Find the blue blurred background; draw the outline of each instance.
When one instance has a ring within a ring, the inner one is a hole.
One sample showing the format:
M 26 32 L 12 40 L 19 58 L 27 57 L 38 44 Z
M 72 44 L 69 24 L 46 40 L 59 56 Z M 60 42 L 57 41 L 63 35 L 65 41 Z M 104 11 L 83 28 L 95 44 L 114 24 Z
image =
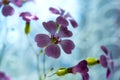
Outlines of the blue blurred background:
M 39 33 L 44 33 L 48 34 L 48 32 L 43 28 L 42 23 L 44 21 L 55 20 L 56 16 L 56 15 L 50 13 L 49 11 L 49 7 L 61 8 L 69 12 L 77 22 L 79 26 L 75 29 L 70 26 L 69 29 L 73 31 L 73 36 L 69 39 L 73 40 L 76 46 L 71 55 L 67 55 L 62 51 L 61 55 L 59 59 L 53 59 L 49 57 L 46 56 L 46 61 L 45 63 L 46 67 L 46 71 L 48 71 L 53 66 L 55 70 L 61 67 L 69 67 L 75 65 L 81 60 L 85 59 L 89 57 L 94 57 L 99 59 L 99 56 L 103 53 L 100 48 L 101 45 L 105 45 L 112 53 L 115 66 L 114 72 L 113 72 L 110 80 L 120 80 L 120 49 L 120 0 L 36 0 L 33 2 L 29 2 L 25 3 L 20 9 L 11 3 L 15 10 L 15 14 L 12 16 L 4 17 L 1 12 L 1 7 L 0 10 L 0 71 L 4 71 L 7 75 L 11 77 L 11 80 L 38 80 L 37 72 L 36 67 L 36 57 L 32 49 L 31 48 L 31 44 L 28 42 L 30 41 L 32 44 L 36 52 L 39 52 L 40 48 L 38 48 L 34 40 L 35 35 Z M 29 35 L 29 41 L 28 40 L 24 32 L 25 22 L 19 16 L 19 14 L 24 11 L 28 11 L 38 16 L 40 20 L 36 21 L 31 21 L 31 32 Z M 106 80 L 105 76 L 106 74 L 106 69 L 104 68 L 100 65 L 96 65 L 94 66 L 90 66 L 89 68 L 90 80 Z M 80 74 L 72 75 L 73 74 L 69 74 L 62 77 L 54 76 L 45 78 L 47 79 L 45 80 L 82 80 Z M 39 60 L 40 62 L 41 74 L 43 73 L 42 70 L 43 69 L 42 65 L 43 61 L 42 60 L 43 56 L 42 53 Z M 54 72 L 55 71 L 51 72 L 46 72 L 49 74 L 48 75 Z

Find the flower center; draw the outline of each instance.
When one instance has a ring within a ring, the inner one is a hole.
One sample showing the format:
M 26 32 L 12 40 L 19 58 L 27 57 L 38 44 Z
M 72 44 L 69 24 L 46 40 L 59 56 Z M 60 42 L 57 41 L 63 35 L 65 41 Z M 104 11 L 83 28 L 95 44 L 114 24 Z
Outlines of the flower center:
M 55 37 L 54 35 L 51 35 L 51 43 L 58 44 L 60 42 L 59 37 Z
M 3 0 L 3 4 L 6 5 L 8 5 L 10 1 L 8 0 Z

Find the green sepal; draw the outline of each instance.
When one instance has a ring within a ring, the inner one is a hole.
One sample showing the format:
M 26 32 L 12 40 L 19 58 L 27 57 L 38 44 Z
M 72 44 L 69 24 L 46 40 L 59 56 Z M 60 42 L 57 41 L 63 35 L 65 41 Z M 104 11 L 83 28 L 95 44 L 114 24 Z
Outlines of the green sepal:
M 66 68 L 61 68 L 57 70 L 56 75 L 59 76 L 63 76 L 67 74 L 68 74 L 68 69 Z
M 30 32 L 30 22 L 26 22 L 25 29 L 25 34 L 29 34 Z
M 87 58 L 86 60 L 88 65 L 90 66 L 95 65 L 99 63 L 99 62 L 100 61 L 95 58 Z

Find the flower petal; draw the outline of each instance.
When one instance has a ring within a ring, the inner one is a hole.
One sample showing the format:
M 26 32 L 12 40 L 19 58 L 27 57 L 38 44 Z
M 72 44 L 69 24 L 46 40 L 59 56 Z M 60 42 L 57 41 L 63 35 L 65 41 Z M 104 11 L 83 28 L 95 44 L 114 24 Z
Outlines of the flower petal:
M 109 78 L 111 73 L 111 71 L 108 67 L 106 74 L 106 78 Z
M 23 2 L 23 0 L 12 0 L 12 3 L 19 7 L 21 7 Z
M 29 12 L 22 12 L 22 14 L 21 12 L 19 16 L 21 17 L 30 16 L 31 16 L 31 13 Z
M 65 12 L 65 9 L 64 11 L 61 7 L 60 10 L 60 12 L 61 10 L 60 15 L 63 16 Z
M 53 35 L 56 33 L 57 29 L 56 23 L 52 21 L 47 21 L 49 22 L 43 22 L 43 25 L 46 30 Z
M 59 37 L 71 37 L 73 35 L 72 32 L 67 29 L 67 27 L 65 27 L 61 26 L 59 31 L 58 34 Z
M 3 2 L 0 2 L 0 8 L 2 6 Z
M 101 48 L 105 54 L 108 54 L 108 49 L 104 46 L 102 44 Z
M 46 55 L 54 58 L 58 58 L 60 55 L 60 49 L 58 45 L 54 44 L 51 44 L 45 48 L 45 51 Z
M 59 10 L 56 9 L 52 7 L 50 7 L 49 10 L 54 14 L 60 14 Z
M 87 63 L 87 61 L 85 60 L 80 61 L 75 67 L 74 67 L 77 73 L 78 72 L 84 74 L 88 72 Z
M 23 20 L 27 21 L 28 22 L 31 20 L 38 20 L 38 17 L 37 16 L 32 14 L 29 12 L 22 12 L 22 14 L 21 12 L 19 16 L 23 18 Z
M 89 80 L 89 74 L 87 73 L 83 74 L 82 75 L 82 79 L 85 80 Z
M 12 7 L 9 5 L 5 5 L 2 9 L 2 14 L 5 16 L 10 16 L 14 14 L 14 10 L 13 7 Z
M 78 26 L 77 22 L 73 19 L 69 19 L 70 22 L 74 29 L 75 28 Z
M 73 42 L 70 40 L 61 40 L 60 44 L 65 53 L 70 54 L 72 50 L 73 50 L 75 46 Z
M 67 27 L 68 25 L 68 21 L 64 18 L 62 16 L 58 16 L 60 17 L 57 17 L 56 22 L 57 20 L 57 23 L 63 26 Z
M 4 76 L 6 75 L 2 72 L 0 72 L 0 78 L 6 77 Z
M 100 62 L 102 66 L 106 68 L 108 65 L 107 58 L 103 55 L 101 55 L 100 58 Z
M 50 43 L 50 39 L 48 35 L 44 34 L 37 34 L 35 37 L 35 41 L 36 41 L 38 46 L 40 47 L 44 47 L 48 45 Z
M 71 17 L 70 13 L 67 12 L 64 16 L 64 18 L 72 18 L 72 15 Z

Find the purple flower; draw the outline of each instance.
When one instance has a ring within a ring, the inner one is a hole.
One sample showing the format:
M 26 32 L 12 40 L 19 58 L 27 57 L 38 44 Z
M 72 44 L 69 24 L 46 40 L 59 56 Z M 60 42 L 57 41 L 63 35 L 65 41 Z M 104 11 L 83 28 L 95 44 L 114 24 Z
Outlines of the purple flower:
M 83 80 L 89 80 L 89 76 L 88 72 L 89 70 L 87 66 L 87 61 L 85 60 L 80 61 L 77 65 L 76 65 L 68 69 L 68 72 L 73 74 L 80 73 L 82 77 Z
M 30 31 L 30 21 L 33 20 L 38 20 L 38 17 L 37 16 L 32 14 L 29 12 L 22 12 L 22 14 L 21 12 L 19 16 L 23 18 L 22 19 L 26 21 L 25 29 L 25 33 L 28 34 Z
M 18 7 L 22 7 L 23 3 L 30 1 L 34 1 L 32 0 L 12 0 L 11 2 L 17 6 Z
M 6 74 L 0 71 L 0 80 L 10 80 L 10 78 L 9 77 L 5 75 Z
M 30 20 L 38 20 L 38 17 L 37 16 L 32 14 L 29 12 L 22 12 L 22 14 L 21 12 L 19 16 L 23 18 L 23 20 L 27 21 L 25 22 L 30 22 Z
M 0 2 L 0 6 L 3 4 L 4 5 L 2 9 L 2 14 L 5 16 L 10 16 L 14 14 L 14 10 L 12 6 L 10 4 L 9 6 L 10 0 L 3 0 Z
M 58 10 L 52 7 L 50 7 L 49 10 L 54 14 L 56 14 L 60 16 L 58 17 L 57 17 L 56 21 L 58 22 L 56 23 L 63 25 L 61 26 L 66 26 L 67 27 L 69 23 L 68 23 L 67 19 L 68 19 L 73 27 L 75 28 L 79 25 L 77 23 L 68 12 L 65 14 L 65 10 L 64 10 L 60 8 L 60 10 Z
M 109 51 L 108 50 L 105 46 L 101 46 L 102 51 L 106 54 L 100 56 L 100 64 L 105 68 L 107 68 L 106 76 L 107 80 L 109 78 L 112 71 L 114 67 L 114 65 L 111 52 Z
M 50 36 L 49 36 L 45 34 L 37 34 L 35 37 L 35 41 L 36 41 L 38 46 L 42 48 L 45 47 L 45 52 L 47 56 L 50 56 L 54 58 L 58 58 L 60 55 L 60 49 L 58 45 L 58 44 L 61 45 L 61 46 L 65 53 L 70 54 L 72 50 L 73 50 L 75 46 L 73 42 L 72 41 L 68 39 L 62 40 L 61 38 L 67 37 L 71 37 L 72 36 L 72 32 L 70 31 L 65 27 L 61 26 L 59 27 L 56 22 L 50 21 L 46 22 L 43 22 L 43 25 L 46 30 L 50 33 Z
M 14 14 L 14 8 L 10 5 L 8 4 L 11 3 L 12 3 L 19 7 L 21 7 L 23 3 L 29 1 L 34 1 L 32 0 L 24 0 L 26 1 L 22 0 L 2 0 L 0 3 L 0 8 L 3 4 L 2 13 L 4 16 L 10 16 Z

